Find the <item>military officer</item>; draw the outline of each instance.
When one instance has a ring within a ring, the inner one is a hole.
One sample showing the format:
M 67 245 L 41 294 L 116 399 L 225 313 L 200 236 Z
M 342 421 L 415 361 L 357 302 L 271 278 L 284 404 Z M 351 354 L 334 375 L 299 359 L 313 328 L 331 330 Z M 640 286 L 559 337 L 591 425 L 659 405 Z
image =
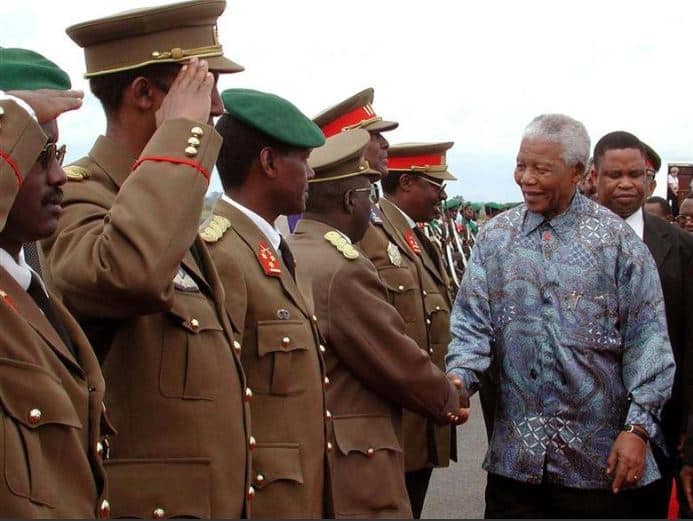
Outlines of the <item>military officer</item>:
M 289 242 L 296 258 L 296 276 L 299 287 L 313 304 L 317 321 L 325 340 L 325 360 L 328 372 L 327 405 L 332 414 L 327 446 L 334 517 L 411 517 L 411 510 L 405 487 L 401 421 L 402 407 L 407 407 L 442 424 L 465 421 L 469 412 L 461 407 L 458 389 L 405 332 L 405 325 L 400 315 L 387 301 L 387 293 L 373 265 L 353 244 L 361 238 L 369 224 L 371 201 L 374 196 L 372 183 L 381 176 L 361 157 L 371 137 L 364 129 L 355 129 L 330 137 L 324 146 L 313 151 L 308 162 L 315 171 L 315 178 L 310 181 L 306 213 Z
M 23 242 L 46 238 L 55 230 L 60 213 L 61 187 L 67 180 L 60 166 L 66 149 L 57 145 L 58 133 L 56 118 L 62 111 L 80 107 L 82 93 L 70 90 L 70 81 L 67 75 L 51 61 L 29 50 L 1 48 L 0 53 L 0 90 L 7 91 L 14 99 L 4 95 L 0 103 L 0 287 L 0 441 L 4 448 L 0 457 L 0 518 L 90 518 L 107 516 L 109 507 L 102 458 L 108 444 L 102 436 L 112 432 L 102 413 L 104 381 L 96 358 L 83 332 L 59 301 L 46 292 L 41 279 L 28 267 L 21 254 Z
M 206 122 L 223 111 L 215 85 L 217 73 L 237 71 L 240 67 L 224 57 L 216 35 L 216 21 L 226 5 L 221 0 L 202 0 L 128 12 L 68 27 L 67 34 L 84 49 L 90 86 L 103 105 L 107 120 L 107 135 L 99 137 L 88 155 L 66 169 L 69 181 L 65 187 L 64 211 L 56 234 L 44 244 L 42 266 L 50 286 L 56 289 L 87 331 L 98 354 L 109 389 L 105 399 L 119 434 L 112 442 L 106 469 L 110 480 L 113 517 L 200 517 L 233 518 L 248 513 L 246 503 L 255 493 L 249 485 L 250 438 L 249 402 L 253 392 L 247 388 L 223 300 L 223 289 L 206 247 L 197 235 L 204 198 L 221 143 L 220 135 Z
M 254 396 L 251 406 L 254 443 L 252 479 L 256 494 L 253 504 L 253 518 L 326 518 L 324 507 L 325 425 L 331 414 L 325 409 L 324 376 L 317 325 L 294 280 L 294 260 L 286 242 L 272 224 L 279 215 L 304 211 L 309 178 L 314 175 L 307 163 L 310 150 L 326 141 L 318 127 L 289 102 L 275 95 L 247 89 L 231 89 L 221 93 L 226 112 L 215 125 L 223 140 L 217 166 L 225 194 L 217 201 L 211 219 L 201 227 L 201 237 L 207 244 L 225 289 L 226 307 L 238 328 L 242 363 Z
M 450 281 L 442 265 L 439 252 L 417 226 L 416 222 L 427 222 L 433 218 L 437 207 L 444 198 L 444 181 L 456 179 L 448 170 L 445 160 L 446 152 L 453 146 L 452 142 L 438 143 L 413 143 L 390 147 L 388 161 L 389 174 L 381 182 L 385 197 L 379 201 L 379 211 L 360 244 L 364 253 L 373 263 L 387 289 L 388 301 L 397 309 L 405 323 L 406 332 L 440 369 L 444 369 L 444 358 L 450 338 L 449 322 L 451 305 Z M 456 443 L 454 429 L 447 425 L 434 425 L 431 420 L 411 412 L 405 412 L 403 422 L 407 485 L 414 517 L 420 517 L 433 467 L 447 467 L 450 459 L 456 459 Z

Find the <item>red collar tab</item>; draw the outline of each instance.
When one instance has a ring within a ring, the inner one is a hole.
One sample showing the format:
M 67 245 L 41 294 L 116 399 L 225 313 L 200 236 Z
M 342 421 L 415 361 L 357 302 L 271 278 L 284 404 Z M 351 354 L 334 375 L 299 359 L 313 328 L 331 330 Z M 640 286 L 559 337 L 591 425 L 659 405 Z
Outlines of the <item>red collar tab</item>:
M 402 156 L 388 157 L 388 169 L 393 170 L 402 170 L 423 169 L 434 166 L 437 167 L 445 165 L 445 156 L 441 154 L 423 154 L 425 155 Z
M 267 276 L 281 277 L 281 272 L 280 264 L 271 247 L 267 245 L 264 241 L 260 241 L 257 254 L 259 262 Z
M 408 230 L 404 233 L 404 237 L 411 251 L 417 255 L 421 255 L 421 248 L 418 243 L 416 239 L 412 230 Z
M 13 311 L 18 312 L 16 306 L 12 300 L 6 292 L 2 290 L 0 290 L 0 300 L 4 301 Z
M 361 126 L 366 122 L 370 122 L 379 119 L 370 104 L 366 105 L 367 106 L 360 107 L 348 113 L 342 115 L 333 121 L 324 125 L 321 129 L 325 137 L 328 138 L 349 129 Z

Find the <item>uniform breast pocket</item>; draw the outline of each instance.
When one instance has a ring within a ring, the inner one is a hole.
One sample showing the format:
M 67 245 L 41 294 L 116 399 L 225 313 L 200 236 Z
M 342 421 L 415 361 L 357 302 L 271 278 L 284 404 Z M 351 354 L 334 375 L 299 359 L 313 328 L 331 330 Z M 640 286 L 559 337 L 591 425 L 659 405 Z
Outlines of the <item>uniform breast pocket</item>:
M 42 505 L 53 506 L 59 499 L 58 495 L 61 484 L 61 472 L 68 472 L 71 464 L 64 455 L 72 453 L 67 447 L 71 442 L 79 445 L 79 436 L 76 431 L 82 428 L 82 424 L 69 396 L 59 381 L 39 366 L 9 359 L 0 359 L 0 395 L 2 423 L 0 432 L 4 478 L 10 491 L 14 494 Z
M 447 346 L 451 340 L 450 329 L 450 313 L 449 306 L 444 296 L 437 292 L 428 291 L 424 299 L 424 303 L 429 331 L 430 343 Z
M 616 351 L 621 349 L 622 343 L 618 323 L 618 306 L 615 298 L 610 292 L 589 292 L 576 290 L 560 292 L 562 314 L 565 322 L 566 340 L 580 347 L 586 346 Z
M 389 301 L 397 310 L 405 322 L 415 322 L 421 315 L 421 303 L 420 290 L 417 281 L 414 276 L 406 267 L 386 266 L 379 268 L 378 272 L 380 277 L 387 290 Z
M 253 390 L 261 393 L 277 395 L 290 395 L 304 392 L 306 384 L 300 376 L 314 373 L 301 368 L 311 361 L 309 350 L 315 346 L 315 342 L 312 332 L 308 323 L 300 320 L 267 320 L 257 322 L 257 346 L 258 364 L 252 364 L 247 370 L 249 385 Z
M 230 348 L 213 304 L 201 293 L 186 293 L 177 292 L 174 305 L 169 314 L 169 319 L 163 333 L 160 370 L 160 390 L 163 396 L 172 398 L 215 400 L 219 384 L 219 369 L 224 351 Z

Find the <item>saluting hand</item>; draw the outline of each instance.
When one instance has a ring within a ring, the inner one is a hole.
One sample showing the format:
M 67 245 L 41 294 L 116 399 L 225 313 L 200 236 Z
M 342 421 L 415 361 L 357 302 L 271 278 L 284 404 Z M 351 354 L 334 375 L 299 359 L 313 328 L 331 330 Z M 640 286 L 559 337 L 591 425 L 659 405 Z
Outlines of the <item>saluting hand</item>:
M 614 477 L 612 484 L 612 490 L 615 495 L 620 491 L 624 484 L 633 484 L 641 478 L 644 468 L 645 458 L 647 443 L 637 435 L 629 432 L 621 432 L 616 439 L 613 445 L 607 460 L 607 475 Z
M 156 114 L 156 122 L 158 128 L 164 121 L 179 118 L 185 118 L 206 123 L 210 118 L 211 105 L 211 95 L 214 84 L 214 75 L 208 71 L 208 65 L 206 61 L 192 58 L 188 64 L 182 66 Z
M 27 103 L 32 109 L 36 115 L 38 123 L 42 124 L 55 119 L 64 112 L 75 110 L 81 107 L 84 95 L 83 91 L 79 90 L 68 90 L 41 89 L 37 90 L 15 90 L 7 91 L 7 94 L 20 99 Z

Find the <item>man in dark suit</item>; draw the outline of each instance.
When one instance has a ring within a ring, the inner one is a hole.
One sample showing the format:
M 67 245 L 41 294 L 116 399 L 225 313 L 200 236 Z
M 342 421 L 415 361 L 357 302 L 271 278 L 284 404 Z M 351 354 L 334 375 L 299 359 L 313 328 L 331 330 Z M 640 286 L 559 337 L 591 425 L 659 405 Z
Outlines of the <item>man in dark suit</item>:
M 666 517 L 671 493 L 672 479 L 677 473 L 680 465 L 680 454 L 686 429 L 687 407 L 683 377 L 685 373 L 684 365 L 690 363 L 693 338 L 693 237 L 671 224 L 642 210 L 650 187 L 652 169 L 647 167 L 648 150 L 634 135 L 624 132 L 613 132 L 604 136 L 595 147 L 595 175 L 598 201 L 622 217 L 644 241 L 648 247 L 657 265 L 663 292 L 668 330 L 677 368 L 671 398 L 663 409 L 661 421 L 664 440 L 652 439 L 653 449 L 663 479 L 645 487 L 639 497 L 642 501 L 642 517 Z M 685 501 L 680 501 L 683 516 L 685 512 Z

